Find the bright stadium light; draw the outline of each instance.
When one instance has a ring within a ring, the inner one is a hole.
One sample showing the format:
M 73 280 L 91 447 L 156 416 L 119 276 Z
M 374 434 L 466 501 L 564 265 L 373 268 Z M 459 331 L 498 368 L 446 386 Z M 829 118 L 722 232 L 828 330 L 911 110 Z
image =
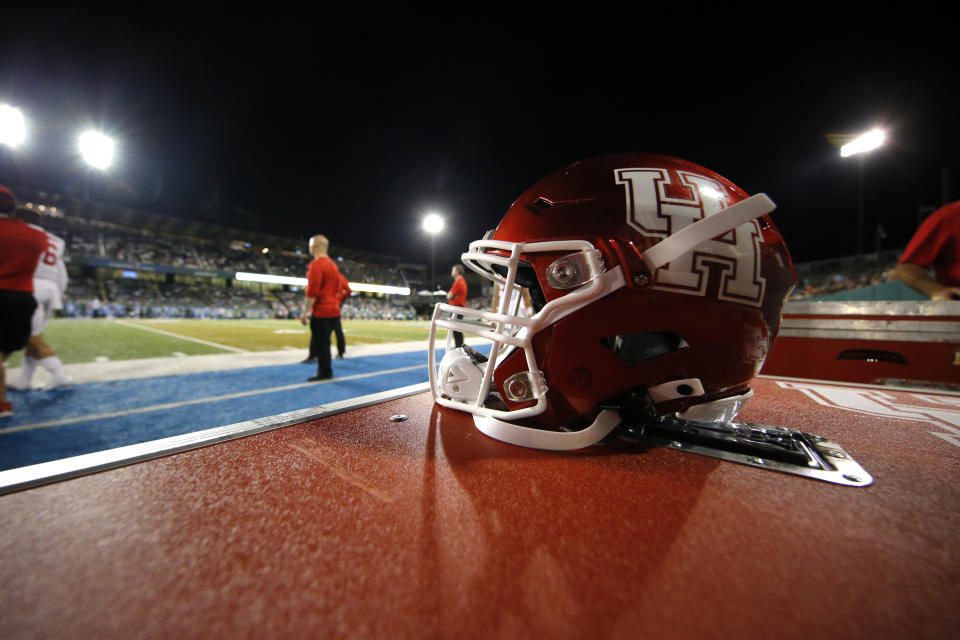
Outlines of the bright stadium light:
M 425 215 L 422 221 L 422 227 L 430 236 L 431 257 L 430 286 L 431 290 L 435 288 L 435 242 L 436 236 L 444 229 L 444 218 L 435 212 L 430 212 Z
M 348 284 L 351 290 L 357 292 L 364 292 L 388 294 L 409 295 L 411 291 L 409 287 L 401 287 L 385 285 L 380 285 L 365 283 L 356 283 L 350 282 Z
M 427 233 L 436 234 L 442 231 L 444 227 L 444 219 L 439 214 L 433 213 L 428 213 L 423 219 L 422 224 L 423 228 Z
M 850 142 L 843 145 L 840 150 L 841 157 L 849 157 L 856 154 L 868 152 L 880 147 L 885 143 L 885 132 L 880 129 L 874 129 L 859 136 Z
M 267 274 L 261 274 L 246 272 L 236 272 L 234 278 L 239 281 L 257 282 L 271 284 L 284 284 L 305 287 L 308 283 L 307 278 L 299 277 L 283 276 Z M 352 291 L 363 292 L 404 295 L 409 295 L 411 290 L 407 287 L 401 287 L 386 285 L 381 285 L 366 283 L 359 283 L 349 282 L 348 284 Z
M 81 134 L 79 141 L 79 147 L 81 155 L 84 159 L 91 167 L 102 170 L 107 168 L 112 164 L 115 150 L 115 144 L 113 140 L 107 136 L 99 132 L 92 130 L 88 130 Z
M 864 211 L 863 182 L 864 164 L 867 153 L 880 147 L 885 143 L 886 133 L 881 129 L 875 128 L 842 145 L 840 149 L 840 154 L 843 159 L 853 156 L 858 156 L 858 178 L 857 193 L 858 197 L 856 249 L 858 254 L 862 254 L 864 249 L 863 241 Z
M 6 145 L 12 148 L 20 146 L 26 140 L 26 125 L 22 112 L 18 109 L 7 104 L 0 104 L 0 144 Z
M 235 272 L 235 279 L 241 281 L 259 282 L 273 284 L 284 284 L 300 286 L 307 286 L 307 278 L 253 273 L 245 272 Z

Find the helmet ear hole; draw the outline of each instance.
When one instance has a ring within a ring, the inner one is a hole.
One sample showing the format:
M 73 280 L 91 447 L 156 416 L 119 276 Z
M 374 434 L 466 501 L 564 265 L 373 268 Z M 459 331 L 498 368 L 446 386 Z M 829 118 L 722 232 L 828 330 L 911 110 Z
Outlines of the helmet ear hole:
M 632 364 L 638 364 L 666 354 L 680 350 L 689 346 L 681 336 L 674 332 L 646 332 L 642 333 L 623 334 L 602 338 L 600 343 L 618 357 Z
M 547 199 L 541 196 L 537 198 L 533 205 L 535 207 L 540 210 L 546 210 L 554 207 L 554 203 Z

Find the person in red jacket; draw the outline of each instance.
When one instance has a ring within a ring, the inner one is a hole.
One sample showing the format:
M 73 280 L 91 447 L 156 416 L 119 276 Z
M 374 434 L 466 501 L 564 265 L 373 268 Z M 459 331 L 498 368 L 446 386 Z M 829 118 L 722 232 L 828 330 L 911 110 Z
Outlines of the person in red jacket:
M 329 241 L 324 235 L 314 235 L 309 242 L 309 250 L 314 259 L 308 266 L 304 306 L 300 321 L 305 325 L 309 323 L 311 331 L 310 353 L 317 356 L 317 374 L 307 379 L 312 382 L 333 378 L 331 363 L 330 336 L 340 312 L 340 274 L 337 265 L 328 255 Z
M 907 246 L 891 276 L 903 282 L 914 289 L 936 301 L 956 300 L 960 299 L 960 200 L 942 207 L 930 215 L 920 226 Z M 934 273 L 932 278 L 928 272 L 932 269 Z
M 340 314 L 335 320 L 334 331 L 337 343 L 338 359 L 343 359 L 345 352 L 345 338 L 342 327 Z M 340 297 L 340 308 L 342 309 L 343 303 L 352 293 L 347 279 L 341 272 L 340 277 L 341 286 Z M 317 356 L 313 349 L 312 341 L 310 350 L 306 359 L 301 362 L 304 364 L 317 362 Z
M 37 304 L 33 294 L 33 275 L 40 257 L 47 247 L 47 235 L 43 231 L 11 216 L 16 208 L 15 198 L 10 190 L 0 184 L 0 417 L 13 416 L 13 408 L 6 395 L 5 362 L 12 353 L 23 348 L 29 339 L 31 331 L 31 320 Z
M 447 295 L 448 303 L 455 306 L 465 307 L 467 298 L 468 289 L 466 281 L 464 277 L 464 270 L 463 266 L 458 264 L 453 266 L 451 270 L 451 276 L 455 279 Z M 462 347 L 464 339 L 462 332 L 454 332 L 453 334 L 456 347 Z

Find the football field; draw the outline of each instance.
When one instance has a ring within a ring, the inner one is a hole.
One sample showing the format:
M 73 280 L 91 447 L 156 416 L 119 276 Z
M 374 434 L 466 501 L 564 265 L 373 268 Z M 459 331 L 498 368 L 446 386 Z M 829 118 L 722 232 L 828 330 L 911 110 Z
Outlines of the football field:
M 49 324 L 44 336 L 62 359 L 77 384 L 44 391 L 43 386 L 50 375 L 38 370 L 29 390 L 7 390 L 16 411 L 0 423 L 0 471 L 195 433 L 204 430 L 328 405 L 427 382 L 427 344 L 430 322 L 404 321 L 345 321 L 346 358 L 333 360 L 334 379 L 318 383 L 306 380 L 316 371 L 316 365 L 300 364 L 308 350 L 309 330 L 297 321 L 271 320 L 152 320 L 56 319 Z M 8 382 L 18 376 L 22 355 L 21 351 L 7 363 Z
M 230 320 L 156 319 L 148 320 L 118 319 L 54 319 L 48 325 L 43 337 L 66 365 L 70 364 L 214 354 L 287 350 L 306 351 L 309 345 L 310 329 L 296 320 Z M 429 321 L 374 321 L 346 320 L 343 324 L 348 349 L 352 345 L 416 341 L 425 341 L 429 333 Z M 7 364 L 8 368 L 19 367 L 23 351 L 13 355 Z

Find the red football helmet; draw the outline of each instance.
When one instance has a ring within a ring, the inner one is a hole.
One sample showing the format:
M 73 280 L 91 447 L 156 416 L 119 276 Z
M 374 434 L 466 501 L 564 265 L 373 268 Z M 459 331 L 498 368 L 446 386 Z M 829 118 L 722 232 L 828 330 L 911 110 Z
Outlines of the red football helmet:
M 463 263 L 501 288 L 499 308 L 492 312 L 438 304 L 433 315 L 429 355 L 432 390 L 438 404 L 472 413 L 480 431 L 507 442 L 544 449 L 576 449 L 596 443 L 623 422 L 637 423 L 674 413 L 685 419 L 731 421 L 752 393 L 748 384 L 760 369 L 779 328 L 782 304 L 795 283 L 793 264 L 782 237 L 767 215 L 775 206 L 763 193 L 751 197 L 724 177 L 688 161 L 656 154 L 620 154 L 577 162 L 540 180 L 513 203 L 496 229 L 462 255 Z M 491 341 L 489 356 L 471 347 L 454 348 L 450 336 L 453 330 Z M 448 329 L 447 349 L 438 369 L 435 354 L 436 328 Z M 533 304 L 528 315 L 520 311 L 524 296 Z

